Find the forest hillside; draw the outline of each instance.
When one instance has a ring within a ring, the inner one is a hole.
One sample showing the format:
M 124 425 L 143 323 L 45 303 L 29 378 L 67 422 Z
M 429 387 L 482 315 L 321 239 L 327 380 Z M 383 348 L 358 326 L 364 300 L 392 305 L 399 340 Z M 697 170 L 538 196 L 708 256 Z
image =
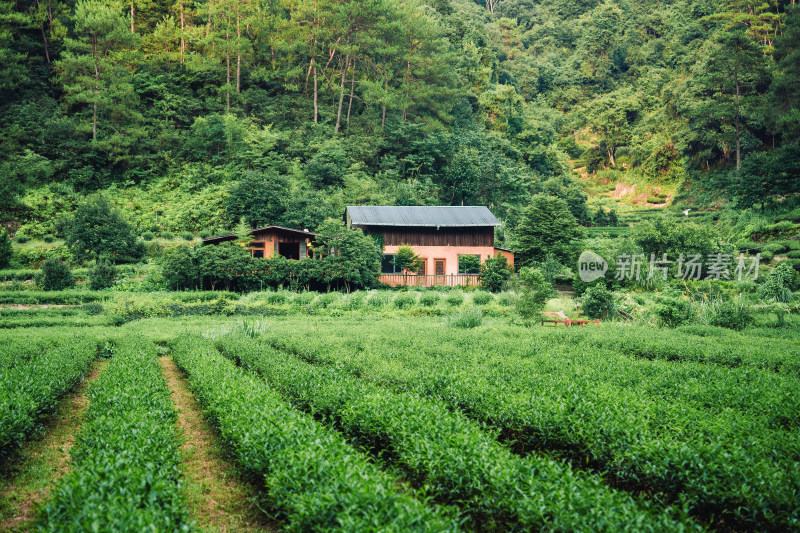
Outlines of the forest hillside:
M 243 215 L 252 226 L 272 224 L 315 229 L 328 217 L 340 218 L 347 204 L 488 205 L 505 224 L 498 241 L 511 239 L 521 210 L 537 192 L 562 197 L 578 221 L 589 226 L 600 211 L 647 206 L 728 210 L 734 218 L 749 208 L 792 211 L 786 199 L 800 191 L 800 12 L 794 1 L 690 0 L 546 0 L 128 0 L 2 0 L 0 12 L 0 224 L 23 238 L 59 237 L 59 221 L 92 193 L 103 192 L 140 232 L 214 232 L 233 228 Z

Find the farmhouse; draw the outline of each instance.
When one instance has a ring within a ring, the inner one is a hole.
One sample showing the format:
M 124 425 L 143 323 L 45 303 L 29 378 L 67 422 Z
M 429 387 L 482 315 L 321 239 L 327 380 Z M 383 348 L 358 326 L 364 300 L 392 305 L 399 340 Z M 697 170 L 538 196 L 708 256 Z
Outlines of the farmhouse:
M 381 281 L 393 285 L 405 284 L 423 286 L 446 285 L 469 285 L 478 283 L 478 270 L 465 268 L 464 256 L 475 256 L 481 261 L 500 253 L 513 265 L 513 252 L 494 247 L 494 228 L 501 224 L 486 206 L 434 206 L 397 207 L 393 206 L 347 206 L 346 211 L 347 227 L 362 229 L 367 235 L 376 235 L 383 243 L 383 255 Z M 394 256 L 400 245 L 409 244 L 422 259 L 421 267 L 416 274 L 402 273 L 394 263 Z
M 282 256 L 291 259 L 302 259 L 308 256 L 309 245 L 313 243 L 317 234 L 308 231 L 275 226 L 268 226 L 251 230 L 253 239 L 248 245 L 251 255 L 258 258 L 268 258 Z M 234 233 L 203 239 L 203 244 L 217 244 L 227 241 L 235 240 L 238 236 Z

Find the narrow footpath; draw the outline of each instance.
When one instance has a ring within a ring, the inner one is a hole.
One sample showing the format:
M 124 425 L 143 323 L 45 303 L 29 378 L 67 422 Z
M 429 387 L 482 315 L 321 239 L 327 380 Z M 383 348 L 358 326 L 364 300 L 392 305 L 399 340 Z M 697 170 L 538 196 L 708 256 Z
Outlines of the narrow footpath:
M 228 460 L 215 432 L 203 416 L 201 406 L 189 388 L 188 382 L 169 356 L 164 356 L 160 358 L 168 386 L 171 390 L 178 417 L 177 423 L 182 441 L 181 448 L 183 469 L 186 487 L 185 493 L 191 517 L 203 530 L 222 532 L 273 531 L 279 528 L 257 507 L 258 493 L 255 487 L 242 480 L 233 464 Z
M 86 378 L 73 391 L 60 401 L 53 413 L 44 418 L 42 435 L 25 444 L 19 455 L 10 466 L 10 470 L 3 473 L 0 481 L 0 530 L 5 532 L 28 531 L 35 516 L 39 505 L 48 499 L 50 490 L 71 468 L 70 452 L 82 425 L 89 402 L 87 394 L 88 387 L 100 374 L 107 364 L 107 360 L 100 360 L 93 363 Z

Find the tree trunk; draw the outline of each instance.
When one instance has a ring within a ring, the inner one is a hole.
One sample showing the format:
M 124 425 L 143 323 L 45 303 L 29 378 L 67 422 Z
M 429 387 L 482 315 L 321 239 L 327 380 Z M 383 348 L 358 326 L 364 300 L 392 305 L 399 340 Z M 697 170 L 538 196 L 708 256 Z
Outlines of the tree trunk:
M 240 9 L 239 0 L 237 0 L 236 12 L 237 20 L 237 56 L 236 79 L 236 92 L 240 94 L 240 83 L 241 61 L 241 45 L 240 16 Z
M 180 62 L 182 63 L 184 62 L 185 46 L 185 41 L 184 37 L 185 33 L 184 18 L 184 7 L 182 1 L 180 4 L 180 12 L 181 34 L 180 45 L 181 53 L 180 51 L 181 57 Z
M 226 51 L 225 49 L 226 57 L 226 112 L 230 114 L 230 82 L 231 78 L 230 51 L 230 34 L 229 30 L 230 24 L 230 17 L 231 16 L 227 15 L 226 34 Z
M 92 142 L 96 141 L 98 114 L 98 104 L 99 82 L 100 69 L 98 64 L 97 51 L 97 43 L 96 38 L 93 38 L 92 47 L 92 54 L 94 62 L 95 74 L 95 79 L 94 94 L 95 96 L 93 104 L 93 129 Z
M 354 89 L 355 69 L 356 62 L 354 59 L 353 64 L 351 82 L 349 100 L 347 114 L 346 119 L 346 123 L 349 127 L 353 98 L 354 93 Z
M 341 123 L 341 118 L 344 99 L 345 89 L 344 90 L 346 72 L 349 66 L 349 54 L 346 54 L 344 61 L 344 65 L 342 69 L 340 80 L 340 91 L 339 100 L 336 123 L 335 126 L 335 133 L 338 133 Z M 348 42 L 349 44 L 349 37 Z
M 213 7 L 213 0 L 209 0 L 208 7 L 208 16 L 207 20 L 205 36 L 208 37 L 210 33 L 211 24 Z
M 612 167 L 615 167 L 615 162 L 614 151 L 610 146 L 607 150 L 608 155 L 610 163 Z
M 316 65 L 312 56 L 313 85 L 313 96 L 314 118 L 314 124 L 318 123 L 318 81 Z
M 734 71 L 736 89 L 735 106 L 735 123 L 736 145 L 736 171 L 737 179 L 740 179 L 741 160 L 740 117 L 739 98 L 740 100 L 740 87 L 738 71 Z
M 42 20 L 40 26 L 44 46 L 44 50 L 47 63 L 49 70 L 51 67 L 51 62 L 49 54 L 48 43 L 44 26 L 44 20 Z
M 130 10 L 131 24 L 130 29 L 133 34 L 135 32 L 134 27 L 134 4 L 132 0 L 131 2 Z

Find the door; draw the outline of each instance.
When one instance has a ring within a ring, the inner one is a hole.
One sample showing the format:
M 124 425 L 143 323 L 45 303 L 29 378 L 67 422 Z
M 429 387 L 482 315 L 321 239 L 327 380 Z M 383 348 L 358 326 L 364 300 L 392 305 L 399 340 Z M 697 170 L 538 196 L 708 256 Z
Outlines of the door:
M 434 285 L 442 285 L 446 284 L 445 275 L 445 259 L 434 259 Z

